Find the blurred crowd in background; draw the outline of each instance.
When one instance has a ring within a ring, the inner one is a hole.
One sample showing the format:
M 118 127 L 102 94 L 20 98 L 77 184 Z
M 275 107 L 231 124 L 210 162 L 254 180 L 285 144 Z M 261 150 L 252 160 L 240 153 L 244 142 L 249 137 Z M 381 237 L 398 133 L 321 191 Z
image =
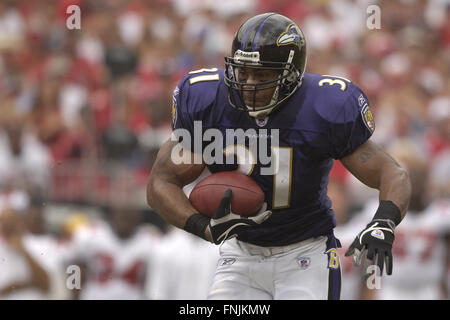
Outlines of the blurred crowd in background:
M 168 227 L 146 206 L 145 195 L 146 182 L 159 147 L 170 135 L 172 95 L 175 86 L 185 73 L 201 68 L 224 67 L 224 56 L 229 55 L 233 35 L 245 19 L 259 13 L 273 11 L 288 16 L 302 28 L 307 42 L 307 72 L 340 76 L 350 79 L 367 93 L 376 124 L 373 140 L 395 153 L 403 151 L 422 164 L 424 173 L 418 181 L 427 205 L 450 197 L 450 0 L 407 0 L 385 1 L 350 0 L 222 0 L 1 0 L 0 5 L 0 190 L 2 194 L 0 210 L 11 213 L 2 215 L 2 246 L 9 246 L 23 253 L 29 242 L 36 247 L 34 240 L 19 241 L 4 234 L 25 233 L 45 235 L 45 246 L 50 236 L 65 262 L 83 259 L 100 291 L 123 293 L 104 298 L 138 297 L 168 299 L 201 297 L 207 285 L 195 285 L 196 278 L 187 276 L 182 290 L 181 271 L 201 276 L 213 272 L 217 258 L 215 249 L 207 246 L 203 250 L 213 262 L 207 266 L 200 266 L 202 244 L 190 236 Z M 335 203 L 353 216 L 379 193 L 362 185 L 336 161 L 330 180 L 339 186 Z M 48 292 L 51 281 L 28 253 L 20 258 L 9 252 L 18 259 L 17 265 L 28 264 L 32 276 L 24 287 L 34 286 Z M 138 254 L 147 243 L 158 253 L 157 280 L 139 278 L 155 258 Z M 81 29 L 69 30 L 66 25 L 67 7 L 74 4 L 81 8 Z M 380 29 L 368 29 L 367 21 L 373 13 L 366 10 L 375 3 L 381 10 Z M 0 297 L 12 294 L 10 278 L 0 275 Z M 119 290 L 146 283 L 145 296 Z M 121 261 L 129 256 L 147 258 L 146 263 Z M 70 298 L 65 289 L 55 290 L 52 297 Z M 92 248 L 103 245 L 112 255 L 100 255 Z M 140 216 L 127 224 L 123 211 Z M 60 288 L 66 279 L 65 269 L 60 269 Z M 103 295 L 85 293 L 81 298 L 99 298 Z M 115 268 L 121 269 L 119 277 L 126 285 L 115 279 Z M 40 245 L 34 252 L 43 259 Z M 80 225 L 90 225 L 77 234 Z M 122 251 L 128 244 L 130 253 Z M 3 269 L 7 265 L 0 257 Z M 16 292 L 22 286 L 15 283 Z M 127 245 L 119 244 L 127 238 Z

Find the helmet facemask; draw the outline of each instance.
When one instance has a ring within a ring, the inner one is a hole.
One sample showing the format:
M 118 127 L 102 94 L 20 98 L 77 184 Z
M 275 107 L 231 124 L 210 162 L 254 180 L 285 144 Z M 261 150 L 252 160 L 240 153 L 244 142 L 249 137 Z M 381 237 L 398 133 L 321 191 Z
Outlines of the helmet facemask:
M 262 61 L 259 60 L 259 52 L 245 52 L 237 49 L 233 57 L 225 57 L 225 64 L 226 68 L 225 77 L 225 83 L 229 89 L 229 102 L 234 108 L 248 112 L 250 116 L 257 118 L 263 118 L 284 102 L 294 93 L 301 83 L 302 75 L 292 62 L 294 52 L 292 49 L 286 62 Z M 245 69 L 277 71 L 278 76 L 273 79 L 266 81 L 259 81 L 255 83 L 248 83 L 244 80 L 240 79 L 239 73 L 241 68 Z M 261 97 L 264 93 L 261 91 L 274 89 L 272 96 L 267 104 L 261 105 Z

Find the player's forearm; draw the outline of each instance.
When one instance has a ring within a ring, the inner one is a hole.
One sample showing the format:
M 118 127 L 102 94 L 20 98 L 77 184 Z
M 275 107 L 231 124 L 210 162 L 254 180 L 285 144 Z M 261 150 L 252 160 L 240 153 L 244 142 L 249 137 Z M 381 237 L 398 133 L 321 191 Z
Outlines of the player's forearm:
M 394 203 L 400 212 L 400 217 L 395 220 L 400 220 L 405 216 L 411 195 L 411 188 L 409 176 L 406 170 L 401 167 L 395 160 L 380 147 L 369 140 L 359 147 L 350 155 L 340 160 L 348 170 L 363 183 L 368 186 L 380 190 L 379 197 L 381 201 L 390 201 Z
M 0 289 L 0 297 L 2 296 L 6 296 L 22 290 L 30 289 L 34 289 L 35 288 L 34 284 L 30 281 L 25 281 L 27 282 L 17 282 L 11 283 L 8 285 Z
M 26 259 L 31 270 L 32 276 L 31 284 L 45 293 L 49 293 L 48 292 L 50 288 L 50 282 L 49 277 L 46 271 L 31 257 L 29 253 L 25 251 L 24 253 L 25 259 Z
M 181 184 L 175 180 L 172 180 L 159 174 L 151 174 L 147 188 L 147 199 L 149 206 L 161 216 L 167 222 L 179 228 L 183 229 L 186 223 L 186 220 L 193 214 L 197 212 L 183 192 Z
M 364 275 L 361 279 L 361 281 L 359 285 L 358 300 L 377 300 L 377 298 L 376 294 L 377 290 L 371 289 L 370 290 L 367 284 L 368 275 Z
M 390 164 L 386 164 L 383 168 L 380 178 L 380 183 L 379 190 L 380 192 L 379 197 L 380 201 L 384 200 L 388 201 L 392 201 L 400 210 L 402 219 L 404 217 L 407 211 L 411 194 L 411 186 L 409 176 L 407 171 L 394 163 Z
M 182 188 L 196 179 L 201 173 L 206 166 L 203 164 L 195 164 L 194 155 L 189 153 L 189 159 L 193 160 L 188 163 L 176 164 L 172 161 L 172 149 L 179 143 L 174 141 L 168 140 L 163 145 L 158 153 L 157 158 L 152 169 L 147 187 L 147 201 L 151 208 L 155 210 L 159 215 L 169 223 L 179 228 L 184 229 L 187 219 L 193 214 L 197 212 L 184 193 Z M 188 152 L 184 150 L 182 156 L 184 156 L 184 152 Z

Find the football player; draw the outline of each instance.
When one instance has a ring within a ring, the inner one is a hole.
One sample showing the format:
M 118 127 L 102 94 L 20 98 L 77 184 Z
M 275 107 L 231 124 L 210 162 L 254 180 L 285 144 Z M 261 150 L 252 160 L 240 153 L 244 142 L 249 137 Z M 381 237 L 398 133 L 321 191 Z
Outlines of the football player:
M 152 299 L 165 300 L 206 300 L 215 271 L 219 255 L 218 248 L 194 235 L 185 232 L 175 227 L 171 227 L 164 236 L 156 251 L 156 258 L 150 266 L 149 295 Z
M 147 188 L 148 204 L 169 223 L 216 244 L 221 244 L 220 251 L 223 264 L 219 262 L 209 299 L 338 299 L 340 292 L 340 267 L 337 249 L 339 242 L 332 233 L 336 222 L 327 193 L 328 175 L 335 159 L 339 159 L 348 170 L 366 185 L 379 190 L 379 206 L 372 219 L 356 237 L 347 254 L 353 254 L 355 263 L 360 264 L 366 257 L 387 273 L 392 274 L 392 246 L 395 228 L 401 221 L 406 211 L 410 196 L 410 186 L 408 174 L 381 148 L 370 140 L 375 125 L 366 95 L 349 80 L 332 76 L 306 73 L 306 40 L 298 25 L 288 18 L 276 13 L 265 13 L 251 18 L 244 22 L 235 34 L 232 45 L 231 56 L 225 58 L 225 69 L 203 69 L 191 72 L 181 80 L 174 92 L 172 111 L 174 135 L 161 147 L 152 169 Z M 230 206 L 232 195 L 229 189 L 225 194 L 215 214 L 211 219 L 197 212 L 181 189 L 197 178 L 206 167 L 212 172 L 238 170 L 254 179 L 265 193 L 265 209 L 249 219 L 234 215 Z M 225 157 L 236 156 L 237 162 L 217 161 L 211 163 L 205 155 L 210 146 L 205 144 L 198 147 L 197 136 L 212 128 L 221 133 L 222 137 L 214 141 L 215 147 L 219 145 Z M 255 139 L 258 145 L 267 145 L 275 167 L 268 173 L 270 166 L 262 157 L 261 152 L 248 156 Z M 239 135 L 227 140 L 227 133 L 234 130 L 255 133 L 247 135 L 243 146 Z M 189 161 L 179 162 L 171 153 L 178 154 Z M 243 154 L 254 161 L 239 161 Z M 180 148 L 179 141 L 187 148 Z
M 149 264 L 153 258 L 153 254 L 160 238 L 160 233 L 152 227 L 148 227 L 141 224 L 141 217 L 139 212 L 127 207 L 114 205 L 106 210 L 108 223 L 102 220 L 94 221 L 80 227 L 76 230 L 71 242 L 65 253 L 64 259 L 67 265 L 73 264 L 79 267 L 81 271 L 81 281 L 80 290 L 72 290 L 72 298 L 84 300 L 115 300 L 120 299 L 129 300 L 148 299 L 147 291 Z
M 61 271 L 57 253 L 58 249 L 57 240 L 52 236 L 46 233 L 43 224 L 42 202 L 40 198 L 29 196 L 26 192 L 14 190 L 14 191 L 0 194 L 0 299 L 26 300 L 45 299 L 59 299 L 64 297 L 64 275 Z
M 393 247 L 393 255 L 396 262 L 396 271 L 391 277 L 384 279 L 380 289 L 377 293 L 377 299 L 427 300 L 448 299 L 448 292 L 446 279 L 449 268 L 450 246 L 450 202 L 448 198 L 430 199 L 429 194 L 429 185 L 434 183 L 428 179 L 429 171 L 428 162 L 419 148 L 411 141 L 403 139 L 391 145 L 387 151 L 409 171 L 412 187 L 412 195 L 407 215 L 401 225 L 396 231 L 397 238 Z

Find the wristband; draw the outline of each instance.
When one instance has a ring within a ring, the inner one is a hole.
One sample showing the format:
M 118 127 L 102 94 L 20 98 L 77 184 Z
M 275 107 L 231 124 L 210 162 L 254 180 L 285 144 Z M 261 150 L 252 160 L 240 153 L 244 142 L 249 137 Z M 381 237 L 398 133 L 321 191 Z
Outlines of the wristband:
M 400 223 L 402 219 L 400 210 L 397 205 L 392 202 L 393 201 L 385 200 L 381 200 L 378 208 L 373 219 L 373 220 L 380 219 L 388 219 L 395 223 L 395 227 L 396 226 Z
M 210 219 L 207 217 L 199 213 L 195 213 L 188 218 L 184 227 L 184 230 L 188 232 L 198 236 L 206 240 L 205 236 L 205 232 L 206 228 L 209 224 Z

